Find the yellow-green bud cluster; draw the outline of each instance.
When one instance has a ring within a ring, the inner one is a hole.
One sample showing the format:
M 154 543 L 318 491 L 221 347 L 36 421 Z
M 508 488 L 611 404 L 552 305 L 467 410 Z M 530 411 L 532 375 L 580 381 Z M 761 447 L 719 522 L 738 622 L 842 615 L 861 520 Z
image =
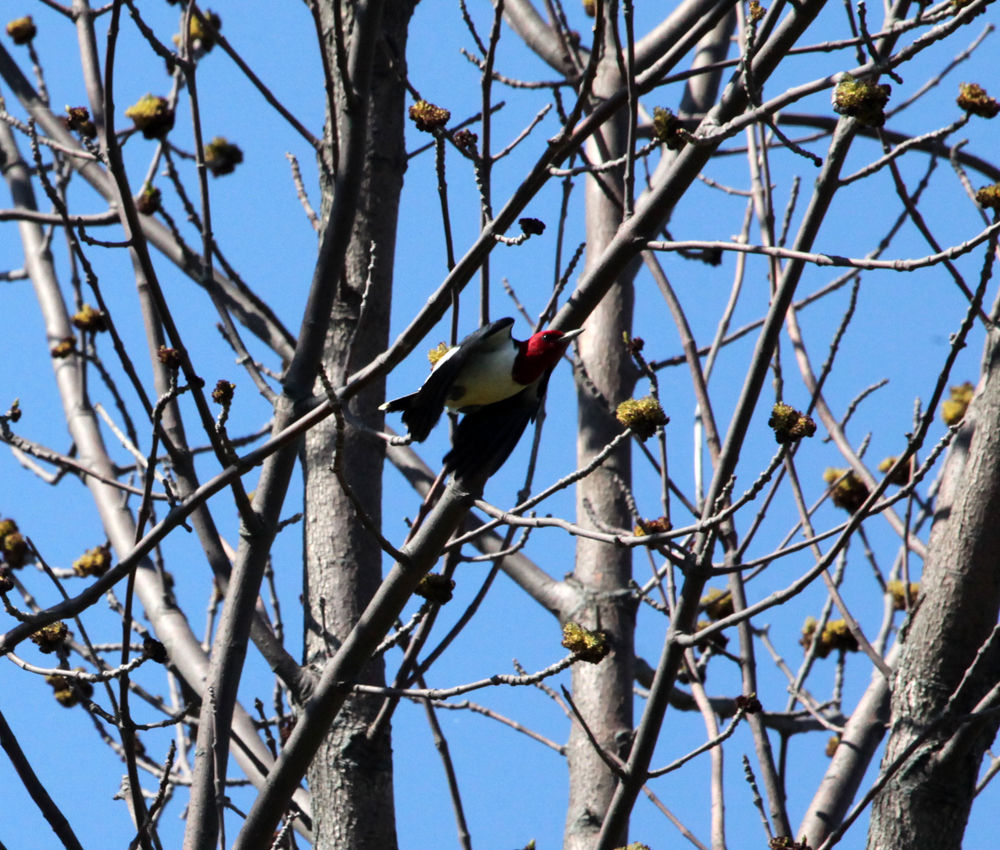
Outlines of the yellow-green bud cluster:
M 653 114 L 653 128 L 656 139 L 666 145 L 668 149 L 676 151 L 682 149 L 687 142 L 678 132 L 683 126 L 680 120 L 668 109 L 661 107 L 655 107 Z
M 896 486 L 905 486 L 909 483 L 911 476 L 911 470 L 909 465 L 904 465 L 889 477 L 889 483 Z M 888 473 L 899 459 L 895 456 L 889 456 L 879 463 L 878 470 L 883 473 Z
M 780 444 L 786 444 L 796 442 L 805 437 L 812 437 L 816 431 L 816 424 L 812 418 L 786 404 L 779 402 L 774 405 L 768 424 L 774 431 L 776 442 Z
M 669 420 L 658 401 L 653 396 L 648 396 L 641 399 L 630 399 L 623 402 L 617 408 L 616 417 L 623 426 L 632 430 L 640 439 L 645 440 L 652 436 L 658 427 L 666 426 Z
M 3 560 L 11 569 L 19 569 L 30 561 L 27 542 L 23 535 L 21 534 L 15 521 L 9 518 L 0 521 L 0 552 L 2 552 Z
M 1000 104 L 995 98 L 989 97 L 986 91 L 979 85 L 975 83 L 960 83 L 960 93 L 956 101 L 959 107 L 970 114 L 989 119 L 994 118 L 1000 111 Z
M 224 380 L 219 380 L 215 388 L 212 392 L 212 400 L 225 407 L 229 406 L 233 399 L 235 388 L 235 384 Z
M 893 599 L 894 609 L 898 611 L 902 611 L 906 610 L 906 595 L 904 583 L 900 580 L 892 580 L 887 583 L 887 590 L 891 595 Z M 916 601 L 920 593 L 921 586 L 919 582 L 912 582 L 909 586 L 909 595 L 911 604 Z
M 656 519 L 642 519 L 635 527 L 633 531 L 634 536 L 638 537 L 668 532 L 672 529 L 672 524 L 664 515 Z
M 791 836 L 781 836 L 769 839 L 768 846 L 769 850 L 812 850 L 809 846 L 808 842 L 805 838 L 800 842 L 795 841 Z
M 164 346 L 160 346 L 157 352 L 157 356 L 160 362 L 172 370 L 176 370 L 180 368 L 181 364 L 181 360 L 179 352 L 175 349 Z
M 594 664 L 599 663 L 611 651 L 603 632 L 589 630 L 574 622 L 568 622 L 563 625 L 563 633 L 562 646 L 574 653 L 582 660 Z
M 12 39 L 16 45 L 24 45 L 30 43 L 37 34 L 37 28 L 33 22 L 32 16 L 29 15 L 10 21 L 6 26 L 7 33 Z
M 700 650 L 704 651 L 713 646 L 717 648 L 725 648 L 730 639 L 722 632 L 717 632 L 698 641 L 696 645 Z M 695 634 L 707 628 L 712 625 L 712 621 L 706 620 L 698 620 L 695 627 Z M 731 607 L 729 613 L 733 613 Z
M 429 573 L 422 578 L 414 591 L 415 594 L 439 605 L 443 605 L 452 600 L 455 581 L 441 574 Z
M 700 601 L 701 607 L 710 618 L 714 621 L 722 619 L 734 613 L 733 599 L 731 593 L 727 590 L 723 590 L 719 588 L 710 588 Z
M 64 622 L 60 621 L 56 621 L 40 628 L 30 636 L 30 640 L 38 646 L 40 652 L 47 654 L 51 653 L 60 647 L 69 635 L 68 629 Z
M 846 652 L 856 652 L 860 649 L 857 640 L 850 631 L 844 619 L 828 622 L 819 637 L 816 652 L 816 658 L 827 658 L 833 651 Z M 810 616 L 806 620 L 802 630 L 802 636 L 800 643 L 807 652 L 816 636 L 818 623 L 815 618 Z
M 869 126 L 880 127 L 885 123 L 884 109 L 891 95 L 891 86 L 872 82 L 867 80 L 858 80 L 846 73 L 834 92 L 834 111 L 840 114 L 856 118 L 860 122 Z
M 834 505 L 842 508 L 853 514 L 862 506 L 869 496 L 869 490 L 865 483 L 851 470 L 831 467 L 826 470 L 823 475 L 824 481 L 831 486 L 831 497 Z
M 244 158 L 242 151 L 237 145 L 230 143 L 225 137 L 214 137 L 205 148 L 205 164 L 209 171 L 216 177 L 233 173 L 237 165 L 242 163 Z
M 452 116 L 448 110 L 425 101 L 420 100 L 409 107 L 409 116 L 414 122 L 418 130 L 431 133 L 444 128 Z
M 111 549 L 110 544 L 106 544 L 92 548 L 79 558 L 73 562 L 73 569 L 77 576 L 83 577 L 94 576 L 100 576 L 107 572 L 111 565 Z
M 96 126 L 90 117 L 89 110 L 84 106 L 71 107 L 67 105 L 65 109 L 68 117 L 65 120 L 67 128 L 73 131 L 79 132 L 81 136 L 92 139 L 96 137 L 97 133 Z
M 46 682 L 53 687 L 55 699 L 66 708 L 70 708 L 78 704 L 81 697 L 89 699 L 93 696 L 93 687 L 91 683 L 80 679 L 57 675 L 49 675 L 44 677 Z M 83 672 L 83 668 L 76 668 L 76 672 Z
M 941 406 L 941 413 L 944 423 L 950 427 L 955 425 L 963 420 L 974 395 L 975 388 L 969 381 L 960 385 L 950 387 L 950 399 L 944 401 Z
M 175 116 L 166 99 L 148 93 L 133 105 L 125 110 L 125 116 L 133 121 L 136 130 L 141 131 L 144 137 L 148 139 L 163 139 L 173 127 Z
M 189 31 L 192 44 L 196 49 L 204 53 L 210 52 L 216 43 L 216 35 L 221 29 L 222 24 L 220 16 L 210 10 L 205 10 L 204 15 L 208 27 L 200 21 L 194 13 L 190 17 L 190 26 Z
M 76 338 L 72 336 L 63 339 L 50 349 L 50 354 L 53 359 L 64 359 L 70 356 L 76 349 Z
M 474 155 L 476 152 L 476 148 L 478 140 L 478 135 L 466 129 L 462 129 L 457 131 L 453 134 L 452 139 L 457 148 L 465 153 Z
M 139 213 L 147 216 L 152 215 L 160 209 L 162 196 L 160 190 L 151 184 L 147 184 L 135 199 L 136 208 Z
M 427 354 L 428 359 L 432 368 L 451 350 L 451 346 L 442 341 L 434 348 L 429 350 Z
M 88 332 L 102 332 L 107 330 L 107 323 L 105 315 L 101 310 L 95 308 L 90 305 L 85 303 L 81 308 L 72 318 L 72 324 L 79 329 Z
M 1000 210 L 1000 182 L 989 186 L 983 187 L 976 192 L 976 201 L 980 207 L 987 209 Z

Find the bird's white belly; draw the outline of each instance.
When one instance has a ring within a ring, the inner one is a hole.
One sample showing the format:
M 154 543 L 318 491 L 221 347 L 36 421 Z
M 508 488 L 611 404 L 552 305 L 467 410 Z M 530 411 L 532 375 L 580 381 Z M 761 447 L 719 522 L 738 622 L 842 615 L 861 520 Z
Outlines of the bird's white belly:
M 491 404 L 508 398 L 524 389 L 524 385 L 515 382 L 512 377 L 515 354 L 511 349 L 480 353 L 462 368 L 452 385 L 452 391 L 446 403 L 447 407 L 454 410 Z

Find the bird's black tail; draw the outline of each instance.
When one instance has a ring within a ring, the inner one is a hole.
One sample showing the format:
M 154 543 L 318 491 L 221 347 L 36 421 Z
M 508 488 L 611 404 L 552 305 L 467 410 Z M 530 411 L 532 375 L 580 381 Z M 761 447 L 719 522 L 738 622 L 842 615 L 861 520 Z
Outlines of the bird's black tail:
M 411 393 L 411 394 L 387 401 L 381 405 L 379 409 L 386 412 L 404 412 L 408 410 L 411 404 L 416 397 L 418 393 Z
M 402 412 L 402 420 L 413 440 L 417 442 L 422 442 L 427 438 L 439 419 L 443 410 L 443 402 L 439 405 L 435 402 L 427 403 L 426 399 L 427 393 L 423 387 L 420 391 L 388 401 L 381 405 L 380 409 L 388 413 L 397 412 Z

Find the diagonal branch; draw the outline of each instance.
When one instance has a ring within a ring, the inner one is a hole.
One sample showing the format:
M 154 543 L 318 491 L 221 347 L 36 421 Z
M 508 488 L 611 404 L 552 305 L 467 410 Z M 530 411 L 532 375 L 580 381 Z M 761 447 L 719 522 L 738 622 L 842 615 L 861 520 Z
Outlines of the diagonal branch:
M 7 754 L 14 768 L 29 794 L 62 843 L 66 850 L 82 850 L 82 846 L 62 812 L 52 799 L 36 775 L 5 718 L 0 711 L 0 745 Z

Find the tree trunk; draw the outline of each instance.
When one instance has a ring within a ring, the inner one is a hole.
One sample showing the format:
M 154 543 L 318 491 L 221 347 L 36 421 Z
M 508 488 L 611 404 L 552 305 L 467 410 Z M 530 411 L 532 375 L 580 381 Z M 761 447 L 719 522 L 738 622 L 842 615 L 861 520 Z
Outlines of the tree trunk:
M 398 206 L 406 163 L 404 142 L 405 52 L 407 29 L 414 3 L 387 3 L 374 65 L 368 122 L 369 136 L 360 201 L 343 279 L 334 304 L 323 358 L 324 366 L 334 385 L 341 385 L 347 376 L 387 348 Z M 336 443 L 336 421 L 331 417 L 307 434 L 303 457 L 305 485 L 305 661 L 317 671 L 350 631 L 382 580 L 382 554 L 377 541 L 362 525 L 330 468 Z M 365 734 L 381 702 L 372 696 L 348 699 L 307 775 L 314 802 L 316 847 L 358 850 L 391 850 L 396 847 L 390 734 L 388 728 L 378 741 L 367 744 Z M 381 521 L 383 443 L 347 427 L 342 462 L 346 477 L 372 520 Z M 383 417 L 377 406 L 384 400 L 384 380 L 372 384 L 352 402 L 352 409 L 363 421 L 380 427 Z M 332 5 L 326 2 L 317 4 L 326 39 L 329 68 L 336 69 Z M 380 657 L 369 664 L 362 678 L 366 683 L 384 685 L 384 665 Z M 337 154 L 329 115 L 326 133 L 327 166 L 333 171 Z M 323 214 L 329 212 L 332 174 L 323 180 Z M 336 79 L 335 94 L 338 113 L 347 108 L 341 79 Z M 350 4 L 343 3 L 343 24 L 348 40 L 353 16 Z
M 631 550 L 581 538 L 577 543 L 574 579 L 582 587 L 589 604 L 570 618 L 587 627 L 605 632 L 613 652 L 598 665 L 578 664 L 572 668 L 572 687 L 576 706 L 605 751 L 627 759 L 633 723 L 633 638 L 635 619 L 635 603 L 621 592 L 628 588 L 632 567 Z M 578 466 L 584 466 L 622 431 L 611 407 L 630 397 L 638 374 L 624 343 L 623 333 L 631 333 L 634 295 L 632 285 L 635 263 L 618 280 L 586 322 L 586 332 L 580 337 L 579 350 L 587 375 L 577 375 L 578 417 Z M 617 781 L 577 724 L 573 726 L 567 748 L 570 788 L 564 843 L 565 850 L 588 850 L 595 845 Z M 623 489 L 631 486 L 631 445 L 626 441 L 604 465 L 577 485 L 577 522 L 585 527 L 631 528 L 634 524 Z M 598 259 L 622 221 L 622 208 L 615 196 L 622 197 L 622 170 L 617 170 L 586 178 L 587 263 Z M 587 148 L 592 162 L 617 158 L 626 149 L 627 113 L 623 111 L 605 126 Z M 612 45 L 594 84 L 597 97 L 615 89 L 619 81 Z
M 995 626 L 1000 606 L 1000 432 L 1000 335 L 994 329 L 988 333 L 983 375 L 977 396 L 970 407 L 966 429 L 972 429 L 966 452 L 961 441 L 949 459 L 921 583 L 921 600 L 905 642 L 892 696 L 892 728 L 882 768 L 897 758 L 944 709 Z M 869 850 L 960 849 L 983 753 L 997 732 L 996 716 L 979 723 L 947 720 L 939 724 L 874 799 L 868 842 Z M 1000 654 L 993 640 L 951 707 L 951 713 L 960 715 L 971 712 L 1000 676 Z
M 850 809 L 868 767 L 884 737 L 889 720 L 890 696 L 888 683 L 880 670 L 874 669 L 871 682 L 847 722 L 829 766 L 802 820 L 798 836 L 800 842 L 804 841 L 811 847 L 819 847 L 831 832 L 838 828 Z M 890 667 L 896 668 L 901 645 L 897 643 L 885 658 Z

